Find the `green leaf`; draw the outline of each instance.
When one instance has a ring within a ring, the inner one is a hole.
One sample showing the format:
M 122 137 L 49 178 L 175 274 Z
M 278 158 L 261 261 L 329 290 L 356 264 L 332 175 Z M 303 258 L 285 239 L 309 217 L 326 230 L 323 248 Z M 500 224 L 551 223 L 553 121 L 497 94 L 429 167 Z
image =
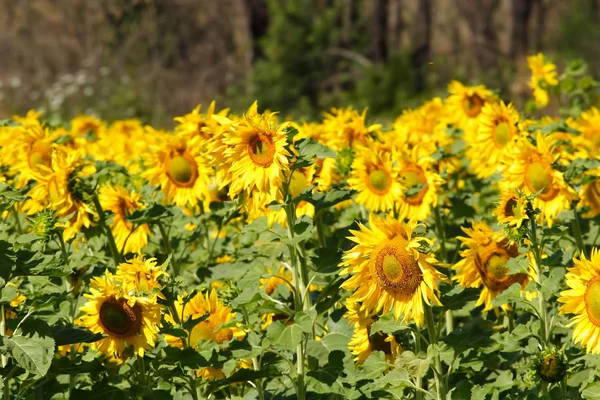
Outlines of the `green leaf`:
M 67 345 L 79 343 L 91 343 L 102 339 L 103 335 L 94 333 L 89 330 L 83 328 L 72 326 L 51 326 L 51 334 L 54 339 L 56 346 Z
M 314 163 L 315 159 L 333 158 L 337 157 L 335 151 L 320 143 L 311 138 L 303 139 L 296 142 L 295 147 L 299 155 L 297 160 L 292 166 L 292 170 L 309 166 Z
M 159 204 L 153 204 L 153 205 L 144 209 L 137 209 L 125 219 L 135 224 L 140 225 L 153 222 L 167 218 L 172 215 L 171 211 L 165 207 Z
M 314 253 L 311 257 L 311 259 L 316 268 L 316 272 L 323 274 L 335 274 L 339 273 L 340 268 L 338 266 L 341 260 L 341 253 L 339 247 L 324 247 L 315 249 Z
M 432 356 L 428 356 L 427 358 L 423 358 L 419 357 L 410 351 L 405 351 L 398 356 L 395 362 L 396 367 L 407 372 L 409 376 L 414 377 L 420 378 L 424 377 L 427 373 L 429 369 L 432 362 Z
M 348 189 L 341 189 L 333 188 L 326 193 L 326 194 L 316 191 L 312 193 L 312 198 L 307 199 L 308 202 L 312 204 L 315 208 L 315 213 L 333 206 L 347 200 L 350 200 L 355 193 L 355 191 Z
M 505 266 L 512 274 L 526 274 L 528 271 L 529 261 L 526 255 L 515 257 L 509 259 Z
M 2 288 L 1 292 L 0 300 L 0 304 L 7 304 L 11 302 L 17 295 L 18 289 L 16 286 L 11 285 L 7 285 Z
M 341 333 L 335 332 L 334 333 L 330 333 L 324 336 L 321 342 L 325 348 L 331 352 L 338 350 L 343 351 L 347 351 L 349 340 L 350 342 L 350 337 Z
M 584 399 L 588 399 L 599 400 L 600 398 L 600 384 L 596 383 L 598 384 L 593 384 L 589 386 L 585 389 L 583 391 L 581 394 Z
M 18 365 L 29 372 L 39 376 L 45 376 L 51 364 L 54 355 L 55 343 L 53 339 L 49 337 L 41 337 L 37 335 L 30 337 L 15 335 L 4 340 L 4 344 L 9 350 Z
M 522 301 L 521 294 L 521 286 L 519 283 L 515 283 L 505 290 L 499 295 L 493 299 L 493 303 L 494 307 L 499 307 L 511 303 Z
M 326 384 L 331 385 L 343 374 L 344 366 L 343 362 L 345 355 L 345 353 L 339 350 L 336 350 L 329 353 L 328 358 L 328 363 L 324 367 L 320 368 L 316 371 L 309 371 L 306 375 L 313 377 L 318 380 Z

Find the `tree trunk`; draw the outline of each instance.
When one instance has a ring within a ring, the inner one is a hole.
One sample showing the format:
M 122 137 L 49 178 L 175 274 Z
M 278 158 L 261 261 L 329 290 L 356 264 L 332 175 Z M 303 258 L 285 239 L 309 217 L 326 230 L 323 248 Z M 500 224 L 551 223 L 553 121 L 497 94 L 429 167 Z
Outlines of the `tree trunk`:
M 527 54 L 529 47 L 529 34 L 528 29 L 529 21 L 535 0 L 512 0 L 512 20 L 513 22 L 510 41 L 510 55 L 515 60 Z
M 260 40 L 266 33 L 268 29 L 269 17 L 268 7 L 265 0 L 246 0 L 246 7 L 248 14 L 252 46 L 252 62 L 264 55 L 260 44 Z
M 387 60 L 388 52 L 387 40 L 388 14 L 388 0 L 372 0 L 372 12 L 371 25 L 372 29 L 371 42 L 371 49 L 372 59 L 377 62 L 383 62 Z
M 415 72 L 415 92 L 421 92 L 426 88 L 427 68 L 430 54 L 431 40 L 432 14 L 432 0 L 419 0 L 419 4 L 415 21 L 415 27 L 413 43 L 415 44 L 411 57 L 412 65 Z

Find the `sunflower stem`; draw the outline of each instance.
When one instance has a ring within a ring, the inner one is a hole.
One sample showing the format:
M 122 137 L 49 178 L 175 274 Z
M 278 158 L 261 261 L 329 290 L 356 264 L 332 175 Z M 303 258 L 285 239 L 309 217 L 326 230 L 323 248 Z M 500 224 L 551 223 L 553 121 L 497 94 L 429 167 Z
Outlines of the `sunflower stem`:
M 3 303 L 0 308 L 0 337 L 4 338 L 6 335 L 6 322 L 5 307 Z M 8 359 L 6 355 L 2 353 L 1 358 L 1 368 L 5 368 L 8 363 Z M 6 389 L 8 386 L 8 379 L 6 379 L 5 386 Z M 5 398 L 10 398 L 6 396 L 5 396 Z
M 422 389 L 422 377 L 418 376 L 415 383 L 416 388 L 415 395 L 416 400 L 423 400 L 423 393 L 418 389 Z M 413 331 L 413 336 L 415 343 L 415 349 L 417 356 L 420 352 L 421 350 L 421 343 L 420 336 L 416 334 Z
M 540 321 L 540 335 L 542 343 L 541 342 L 542 349 L 546 349 L 549 340 L 548 335 L 549 328 L 548 323 L 547 307 L 543 291 L 541 290 L 543 271 L 541 261 L 541 249 L 538 243 L 537 232 L 537 225 L 535 215 L 528 207 L 528 214 L 531 228 L 531 232 L 530 238 L 532 245 L 536 266 L 538 300 L 538 304 Z
M 576 209 L 573 209 L 574 217 L 572 221 L 572 227 L 575 239 L 576 239 L 577 246 L 580 253 L 582 255 L 587 258 L 585 247 L 582 235 L 581 228 L 577 211 Z
M 162 238 L 164 249 L 171 257 L 174 275 L 176 277 L 178 277 L 180 273 L 180 267 L 178 261 L 172 248 L 170 242 L 168 234 L 164 226 L 161 221 L 156 221 Z
M 323 249 L 326 245 L 325 228 L 323 222 L 323 211 L 320 211 L 315 215 L 314 220 L 317 232 L 319 247 Z
M 441 215 L 440 208 L 437 204 L 435 207 L 435 224 L 437 232 L 436 231 L 437 236 L 440 241 L 440 249 L 441 253 L 442 263 L 447 264 L 448 260 L 448 255 L 446 247 L 446 242 L 445 227 Z M 454 330 L 454 322 L 452 312 L 450 309 L 445 311 L 445 315 L 446 333 L 449 334 Z
M 113 258 L 115 262 L 115 266 L 120 264 L 123 260 L 122 256 L 118 250 L 112 231 L 107 224 L 106 219 L 106 215 L 102 207 L 96 192 L 92 197 L 92 201 L 98 213 L 99 217 L 99 221 L 102 228 L 107 236 L 109 249 Z
M 446 391 L 442 374 L 443 370 L 442 369 L 441 360 L 439 354 L 436 354 L 434 357 L 435 368 L 433 369 L 436 389 L 437 400 L 446 400 Z M 433 311 L 430 305 L 425 304 L 424 306 L 426 327 L 427 329 L 430 344 L 434 345 L 438 343 L 438 334 L 433 317 Z

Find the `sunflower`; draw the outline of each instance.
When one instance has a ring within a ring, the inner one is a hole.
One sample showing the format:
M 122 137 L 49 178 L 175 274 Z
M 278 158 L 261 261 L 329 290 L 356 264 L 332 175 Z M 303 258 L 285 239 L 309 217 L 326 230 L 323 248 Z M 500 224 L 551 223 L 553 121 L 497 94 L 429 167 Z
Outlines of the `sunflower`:
M 519 115 L 511 103 L 507 105 L 501 101 L 499 102 L 489 102 L 483 107 L 479 117 L 479 128 L 476 136 L 474 137 L 467 154 L 471 160 L 472 167 L 477 175 L 482 178 L 486 178 L 498 171 L 500 165 L 500 160 L 503 158 L 505 153 L 513 149 L 520 135 L 520 131 L 518 127 Z
M 439 189 L 444 182 L 440 176 L 431 169 L 434 161 L 431 157 L 419 157 L 419 148 L 413 148 L 410 156 L 406 156 L 400 160 L 398 175 L 398 179 L 401 187 L 401 199 L 398 203 L 398 213 L 399 219 L 409 219 L 423 221 L 429 217 L 431 213 L 431 208 L 436 206 Z
M 511 191 L 502 192 L 499 204 L 493 213 L 498 218 L 498 222 L 502 224 L 506 224 L 511 227 L 520 228 L 525 220 L 529 219 L 526 213 L 526 199 L 516 191 L 511 190 Z
M 352 276 L 342 284 L 343 288 L 354 292 L 352 296 L 356 301 L 360 301 L 367 310 L 385 314 L 392 310 L 396 320 L 401 319 L 407 323 L 413 320 L 418 326 L 422 326 L 424 321 L 424 308 L 423 303 L 441 305 L 436 294 L 438 290 L 437 280 L 446 280 L 445 276 L 434 268 L 433 264 L 438 263 L 433 256 L 419 251 L 424 242 L 429 243 L 428 239 L 421 237 L 412 237 L 413 231 L 417 227 L 417 222 L 403 223 L 389 216 L 383 219 L 372 214 L 369 219 L 370 229 L 359 223 L 360 231 L 350 231 L 354 235 L 348 238 L 358 244 L 343 255 L 341 274 L 352 274 Z
M 487 103 L 495 100 L 496 96 L 488 89 L 482 85 L 468 87 L 457 81 L 452 81 L 448 86 L 448 90 L 450 95 L 446 100 L 446 104 L 448 108 L 448 113 L 452 122 L 467 133 L 477 130 L 478 124 L 478 118 L 484 107 Z
M 267 295 L 272 295 L 279 285 L 284 285 L 287 287 L 291 288 L 292 277 L 292 273 L 283 266 L 282 266 L 276 274 L 273 274 L 271 268 L 267 268 L 267 273 L 272 275 L 268 278 L 260 278 L 260 289 L 264 288 Z
M 393 365 L 396 356 L 402 352 L 402 348 L 393 335 L 386 334 L 380 331 L 372 332 L 371 327 L 378 317 L 370 315 L 368 311 L 361 306 L 360 303 L 349 297 L 347 304 L 348 313 L 345 316 L 354 327 L 354 331 L 348 345 L 350 351 L 354 356 L 354 360 L 359 364 L 363 364 L 370 354 L 375 351 L 383 351 L 387 361 Z
M 80 310 L 85 314 L 77 321 L 80 325 L 89 329 L 94 333 L 100 333 L 107 336 L 91 345 L 107 357 L 120 359 L 126 356 L 126 351 L 129 347 L 133 347 L 133 353 L 143 357 L 145 351 L 150 350 L 155 346 L 161 318 L 161 308 L 154 298 L 127 295 L 117 286 L 111 273 L 107 271 L 104 276 L 92 278 L 90 293 L 84 295 L 89 299 Z
M 241 118 L 235 121 L 222 117 L 218 119 L 223 128 L 221 133 L 216 133 L 209 144 L 209 148 L 214 155 L 213 164 L 220 172 L 217 178 L 221 178 L 220 187 L 229 186 L 229 195 L 232 199 L 243 191 L 250 193 L 256 192 L 270 194 L 270 201 L 279 190 L 285 173 L 289 168 L 288 158 L 291 154 L 285 149 L 288 144 L 285 129 L 289 124 L 275 125 L 273 113 L 266 112 L 262 114 L 257 112 L 256 101 Z
M 524 289 L 529 280 L 528 275 L 523 273 L 511 274 L 506 265 L 509 260 L 519 256 L 518 243 L 511 243 L 508 238 L 501 233 L 492 231 L 484 222 L 476 222 L 472 228 L 461 228 L 468 237 L 457 237 L 467 248 L 460 252 L 462 259 L 451 268 L 458 272 L 453 278 L 463 287 L 483 287 L 475 307 L 485 304 L 484 311 L 488 311 L 494 308 L 493 300 L 496 296 L 515 283 L 519 283 Z M 503 305 L 502 309 L 508 309 L 509 305 Z
M 157 260 L 154 258 L 145 259 L 143 255 L 138 255 L 126 262 L 122 263 L 117 266 L 116 274 L 114 278 L 122 287 L 125 293 L 135 292 L 144 293 L 149 297 L 157 296 L 164 299 L 163 294 L 157 292 L 162 286 L 159 280 L 162 277 L 166 277 L 169 275 L 164 271 L 165 265 L 157 265 Z
M 179 319 L 183 323 L 189 319 L 194 320 L 209 314 L 207 319 L 195 325 L 188 334 L 189 347 L 197 347 L 200 342 L 208 340 L 219 344 L 236 339 L 241 339 L 245 336 L 245 332 L 238 327 L 233 321 L 235 316 L 230 307 L 224 305 L 218 297 L 214 288 L 209 292 L 204 293 L 200 292 L 184 305 L 183 297 L 179 296 L 175 306 Z M 182 347 L 181 338 L 168 335 L 166 335 L 166 339 L 169 344 L 173 346 Z M 175 319 L 172 315 L 167 318 L 170 323 Z
M 561 314 L 575 314 L 568 326 L 576 325 L 573 332 L 573 339 L 575 343 L 579 343 L 586 349 L 586 353 L 600 354 L 600 254 L 597 248 L 593 248 L 589 261 L 583 254 L 580 259 L 574 259 L 574 267 L 569 268 L 565 277 L 568 290 L 563 291 L 558 299 L 559 303 L 564 303 L 559 310 Z
M 214 115 L 226 117 L 229 112 L 229 109 L 224 109 L 216 113 L 215 111 L 216 107 L 215 101 L 212 101 L 209 106 L 205 114 L 200 113 L 201 105 L 198 105 L 192 112 L 182 116 L 173 119 L 179 124 L 175 128 L 175 132 L 188 137 L 191 139 L 197 138 L 204 140 L 209 138 L 209 134 L 204 128 L 211 125 L 216 125 L 219 123 L 211 117 Z
M 559 82 L 557 78 L 556 66 L 552 63 L 545 62 L 543 53 L 537 53 L 539 54 L 527 57 L 528 66 L 532 74 L 529 86 L 533 89 L 533 93 L 536 103 L 541 107 L 546 106 L 549 102 L 549 98 L 548 91 L 545 89 L 549 86 L 557 86 Z
M 583 185 L 580 190 L 580 202 L 581 206 L 585 206 L 589 207 L 589 210 L 584 216 L 589 218 L 597 216 L 600 212 L 600 181 L 597 179 L 595 179 L 590 182 Z M 600 168 L 595 169 L 586 171 L 585 175 L 588 176 L 596 177 L 600 176 Z
M 117 247 L 122 253 L 138 253 L 146 246 L 150 232 L 150 228 L 148 224 L 144 224 L 134 228 L 133 224 L 126 219 L 132 212 L 143 207 L 140 201 L 140 194 L 135 192 L 131 193 L 121 186 L 116 185 L 114 186 L 105 186 L 100 189 L 99 198 L 101 205 L 104 210 L 110 210 L 113 214 L 113 220 L 111 224 L 111 229 L 113 233 Z
M 350 147 L 364 146 L 372 136 L 376 136 L 380 132 L 381 124 L 367 125 L 366 120 L 367 109 L 363 110 L 362 114 L 350 107 L 343 109 L 338 109 L 334 108 L 328 113 L 324 113 L 323 127 L 325 132 L 324 136 L 325 144 L 334 150 L 337 151 Z
M 181 207 L 196 207 L 199 202 L 208 203 L 210 199 L 210 193 L 208 187 L 212 170 L 207 166 L 203 156 L 201 155 L 198 143 L 193 143 L 181 136 L 171 135 L 160 135 L 161 138 L 147 161 L 148 169 L 141 175 L 149 180 L 151 184 L 160 185 L 161 189 L 165 196 L 165 202 L 173 203 Z
M 91 224 L 90 216 L 96 214 L 83 199 L 83 194 L 79 183 L 82 175 L 93 171 L 93 167 L 87 165 L 81 160 L 82 156 L 81 151 L 72 150 L 63 146 L 53 145 L 51 166 L 39 165 L 40 170 L 33 173 L 37 183 L 29 193 L 33 200 L 56 211 L 58 216 L 64 218 L 69 217 L 63 233 L 64 240 L 70 240 L 84 226 L 88 228 Z
M 559 162 L 560 154 L 556 154 L 544 135 L 537 133 L 535 146 L 525 140 L 521 141 L 516 148 L 516 151 L 504 159 L 506 166 L 503 170 L 503 178 L 499 183 L 501 191 L 509 191 L 520 188 L 526 195 L 532 195 L 540 192 L 533 201 L 533 207 L 541 209 L 541 217 L 551 227 L 554 219 L 561 210 L 569 209 L 571 201 L 577 198 L 577 194 L 565 181 L 561 172 L 552 167 L 554 163 Z
M 372 211 L 376 212 L 381 211 L 391 211 L 396 203 L 400 200 L 402 195 L 401 186 L 398 180 L 398 169 L 393 160 L 395 158 L 392 153 L 387 153 L 364 147 L 360 150 L 352 163 L 348 184 L 350 188 L 358 191 L 356 202 L 365 206 Z
M 571 119 L 567 120 L 568 125 L 578 130 L 582 134 L 571 139 L 577 147 L 583 153 L 581 158 L 589 158 L 598 157 L 600 150 L 600 110 L 596 107 L 591 107 L 589 110 L 583 111 L 579 117 L 575 119 Z

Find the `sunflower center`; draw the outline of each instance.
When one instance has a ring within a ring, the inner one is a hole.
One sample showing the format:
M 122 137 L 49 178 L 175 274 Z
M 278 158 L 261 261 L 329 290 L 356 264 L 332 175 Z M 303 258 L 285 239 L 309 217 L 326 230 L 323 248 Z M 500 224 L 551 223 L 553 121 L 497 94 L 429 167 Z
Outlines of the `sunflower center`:
M 371 346 L 372 351 L 380 351 L 384 352 L 387 356 L 392 354 L 391 345 L 390 341 L 387 341 L 388 336 L 380 331 L 374 333 L 369 336 L 369 342 Z
M 214 334 L 214 340 L 218 343 L 220 344 L 226 341 L 230 341 L 233 337 L 233 333 L 232 329 L 228 328 L 224 328 L 219 330 Z
M 478 94 L 474 94 L 470 96 L 467 96 L 464 102 L 464 110 L 468 117 L 471 118 L 478 116 L 481 111 L 483 104 L 483 100 Z
M 383 287 L 391 291 L 402 294 L 411 295 L 416 291 L 423 279 L 421 270 L 416 259 L 405 251 L 394 245 L 386 245 L 378 251 L 373 261 L 374 272 Z
M 542 195 L 548 193 L 551 189 L 551 184 L 552 182 L 550 173 L 541 162 L 532 162 L 528 167 L 526 173 L 526 181 L 530 189 L 534 192 L 542 191 Z
M 585 301 L 587 312 L 591 322 L 595 324 L 596 326 L 600 326 L 600 276 L 595 276 L 588 282 L 585 294 Z
M 426 178 L 422 171 L 418 170 L 409 169 L 401 172 L 400 175 L 400 180 L 405 191 L 410 191 L 419 185 L 425 185 L 416 193 L 411 193 L 405 194 L 405 200 L 408 204 L 413 205 L 420 205 L 428 189 L 427 182 Z
M 369 180 L 369 185 L 375 193 L 381 194 L 385 194 L 389 189 L 391 185 L 391 178 L 388 172 L 384 170 L 380 169 L 375 169 L 369 173 L 368 182 Z
M 248 148 L 249 155 L 252 161 L 258 166 L 265 168 L 269 167 L 273 163 L 275 152 L 275 146 L 273 142 L 272 138 L 266 135 L 260 134 L 255 136 L 251 139 L 249 143 Z
M 493 244 L 491 249 L 485 250 L 483 255 L 478 255 L 475 260 L 475 264 L 478 269 L 483 282 L 485 286 L 494 292 L 500 292 L 506 289 L 515 283 L 522 283 L 526 280 L 527 275 L 522 273 L 516 274 L 510 274 L 506 264 L 512 258 L 517 256 L 518 252 L 516 246 L 512 246 L 506 247 L 507 242 L 501 242 L 503 243 Z
M 506 217 L 515 217 L 520 218 L 516 214 L 518 211 L 520 215 L 520 213 L 516 206 L 517 206 L 517 202 L 515 198 L 513 197 L 508 200 L 506 204 L 504 209 L 504 213 Z
M 506 255 L 493 254 L 488 260 L 487 265 L 487 271 L 497 279 L 501 279 L 507 274 L 508 270 L 505 266 L 509 259 L 510 258 Z
M 496 142 L 500 147 L 504 147 L 510 140 L 512 135 L 509 125 L 505 122 L 501 122 L 496 125 L 494 132 L 494 137 Z
M 173 180 L 179 183 L 185 184 L 189 182 L 192 176 L 192 166 L 190 162 L 183 156 L 178 155 L 171 158 L 168 164 L 169 173 Z
M 118 300 L 113 298 L 103 303 L 99 312 L 99 317 L 103 326 L 111 335 L 119 337 L 127 337 L 132 336 L 138 333 L 142 323 L 141 316 L 141 310 L 137 304 L 131 307 L 124 298 Z

